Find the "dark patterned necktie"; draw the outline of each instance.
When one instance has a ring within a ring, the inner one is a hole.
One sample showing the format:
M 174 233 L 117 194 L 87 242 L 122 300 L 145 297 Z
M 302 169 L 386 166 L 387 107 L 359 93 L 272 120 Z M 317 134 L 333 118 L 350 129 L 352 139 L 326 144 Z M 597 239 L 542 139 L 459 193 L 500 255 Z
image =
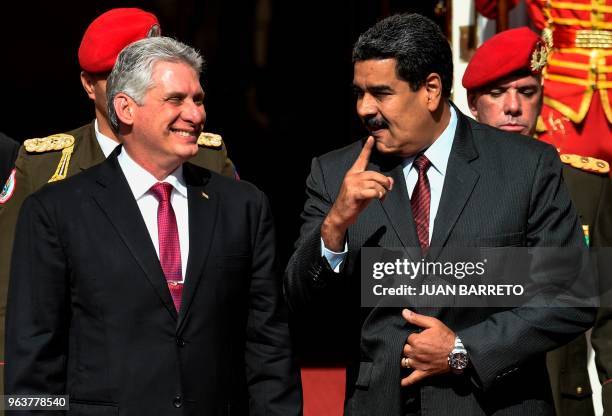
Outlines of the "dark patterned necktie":
M 182 278 L 181 257 L 180 245 L 176 217 L 170 199 L 173 186 L 168 183 L 157 183 L 149 189 L 159 202 L 157 219 L 158 227 L 159 249 L 159 258 L 176 310 L 180 311 L 183 285 L 181 282 Z
M 424 154 L 419 154 L 413 163 L 414 168 L 417 170 L 418 178 L 411 197 L 411 207 L 413 216 L 420 245 L 425 254 L 429 247 L 429 233 L 430 207 L 431 195 L 429 182 L 427 176 L 427 171 L 431 163 Z

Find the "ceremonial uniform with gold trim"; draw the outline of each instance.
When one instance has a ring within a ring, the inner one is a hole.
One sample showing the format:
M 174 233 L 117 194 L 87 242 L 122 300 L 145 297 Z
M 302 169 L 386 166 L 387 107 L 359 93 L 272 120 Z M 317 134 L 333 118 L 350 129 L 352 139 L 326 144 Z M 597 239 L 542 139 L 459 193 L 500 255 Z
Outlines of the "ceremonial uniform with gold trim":
M 536 78 L 547 62 L 550 45 L 549 39 L 536 36 L 529 28 L 521 27 L 499 33 L 482 44 L 473 56 L 463 76 L 462 83 L 470 95 L 488 85 L 495 88 L 510 76 L 524 77 L 530 73 Z M 586 244 L 600 247 L 612 245 L 612 182 L 609 177 L 609 164 L 603 160 L 572 154 L 561 154 L 560 158 L 563 163 L 563 176 L 580 218 Z M 547 359 L 556 410 L 559 416 L 592 416 L 594 412 L 591 387 L 588 372 L 587 340 L 583 335 L 568 344 L 548 354 Z M 591 336 L 600 378 L 603 383 L 610 378 L 612 367 L 612 321 L 610 317 L 612 310 L 600 308 Z M 521 116 L 530 115 L 525 121 L 532 130 L 534 122 L 536 101 L 519 101 L 516 108 L 503 108 L 503 115 Z M 492 19 L 497 7 L 496 0 L 476 0 L 477 11 Z M 612 403 L 609 397 L 610 393 L 607 386 L 604 390 L 604 406 L 609 407 Z M 536 128 L 537 133 L 547 129 L 540 120 Z M 497 122 L 493 116 L 486 116 L 484 122 Z M 612 270 L 600 269 L 604 276 L 612 275 Z M 498 65 L 499 60 L 503 60 L 505 65 Z M 519 114 L 521 109 L 526 110 L 525 114 Z M 607 261 L 599 266 L 606 266 Z
M 561 152 L 595 157 L 612 162 L 612 108 L 611 104 L 612 72 L 612 0 L 572 0 L 562 1 L 540 0 L 526 0 L 529 14 L 538 29 L 544 29 L 544 34 L 551 32 L 552 46 L 544 76 L 544 104 L 540 118 L 547 130 L 540 133 L 539 138 L 557 147 Z
M 12 184 L 8 184 L 2 192 L 8 196 L 5 203 L 0 203 L 0 361 L 4 361 L 4 322 L 9 275 L 10 260 L 16 223 L 20 208 L 27 196 L 36 191 L 52 179 L 59 180 L 72 176 L 104 161 L 105 157 L 96 139 L 93 122 L 66 134 L 54 135 L 44 139 L 30 139 L 21 147 L 15 164 L 16 170 Z M 200 145 L 199 151 L 190 162 L 196 165 L 230 177 L 236 177 L 234 166 L 228 158 L 225 146 L 219 135 L 203 133 L 198 141 Z M 0 373 L 0 388 L 4 380 Z
M 612 181 L 609 176 L 609 166 L 605 161 L 574 155 L 562 154 L 560 159 L 564 162 L 563 169 L 563 177 L 580 218 L 587 243 L 594 247 L 612 247 Z M 559 416 L 593 416 L 592 392 L 588 372 L 588 346 L 585 336 L 581 336 L 564 346 L 547 354 L 547 364 L 556 408 Z M 612 309 L 600 308 L 591 334 L 592 344 L 596 351 L 595 357 L 600 380 L 604 382 L 612 377 Z M 602 398 L 605 414 L 612 414 L 612 384 L 602 386 Z
M 567 1 L 527 0 L 528 10 L 537 28 L 552 30 L 552 48 L 544 75 L 544 104 L 542 109 L 539 130 L 539 138 L 556 146 L 561 152 L 592 156 L 612 162 L 612 108 L 611 104 L 612 72 L 612 0 L 573 0 Z M 548 362 L 557 408 L 560 415 L 593 415 L 591 400 L 592 393 L 587 370 L 587 343 L 583 336 L 549 355 Z M 600 219 L 590 227 L 591 243 L 596 246 L 607 247 L 612 246 L 611 230 L 612 226 L 611 214 L 612 197 L 597 186 L 596 181 L 565 167 L 564 173 L 572 199 L 583 219 L 593 215 L 593 210 L 598 202 L 606 209 L 600 208 Z M 612 310 L 600 309 L 592 334 L 592 340 L 599 378 L 602 383 L 602 403 L 605 414 L 612 414 Z M 601 177 L 606 189 L 610 183 Z

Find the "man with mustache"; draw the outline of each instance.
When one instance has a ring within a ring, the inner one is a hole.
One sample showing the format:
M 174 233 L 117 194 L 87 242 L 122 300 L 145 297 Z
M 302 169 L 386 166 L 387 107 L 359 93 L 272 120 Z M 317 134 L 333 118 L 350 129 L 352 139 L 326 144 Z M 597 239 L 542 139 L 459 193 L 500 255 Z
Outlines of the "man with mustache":
M 384 18 L 360 36 L 353 48 L 355 108 L 369 131 L 369 137 L 313 159 L 306 185 L 307 198 L 302 215 L 303 223 L 295 251 L 287 267 L 284 281 L 286 295 L 293 311 L 311 318 L 322 315 L 337 328 L 345 353 L 347 368 L 345 415 L 468 415 L 554 414 L 545 366 L 545 352 L 574 338 L 591 326 L 596 312 L 591 308 L 512 308 L 501 310 L 485 308 L 420 307 L 417 298 L 409 295 L 403 299 L 413 305 L 410 310 L 386 304 L 387 298 L 370 307 L 361 307 L 361 264 L 367 248 L 403 248 L 433 261 L 461 247 L 504 247 L 509 246 L 582 248 L 584 243 L 576 214 L 561 179 L 561 164 L 553 147 L 534 140 L 478 123 L 462 114 L 450 101 L 453 67 L 450 45 L 435 23 L 421 15 L 409 14 Z
M 541 68 L 533 68 L 533 63 L 544 42 L 528 28 L 524 27 L 501 32 L 483 43 L 475 53 L 466 69 L 462 82 L 467 91 L 470 110 L 478 121 L 507 131 L 515 131 L 528 136 L 534 136 L 543 100 Z M 579 215 L 586 244 L 595 247 L 612 247 L 612 182 L 608 175 L 609 169 L 607 161 L 567 154 L 559 154 L 563 165 L 563 176 Z M 592 393 L 587 368 L 588 349 L 586 337 L 581 336 L 566 345 L 548 354 L 547 358 L 557 415 L 593 415 Z M 596 353 L 596 363 L 602 387 L 602 400 L 605 413 L 612 413 L 612 308 L 600 308 L 591 336 L 592 345 Z

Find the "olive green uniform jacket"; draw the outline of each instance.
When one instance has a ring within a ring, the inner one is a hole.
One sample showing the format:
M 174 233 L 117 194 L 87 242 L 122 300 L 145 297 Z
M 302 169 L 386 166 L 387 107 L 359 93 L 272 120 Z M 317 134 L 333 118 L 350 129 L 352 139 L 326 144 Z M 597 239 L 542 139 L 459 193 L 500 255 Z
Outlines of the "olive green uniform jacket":
M 62 150 L 57 150 L 38 153 L 29 153 L 22 145 L 15 163 L 16 171 L 14 179 L 12 194 L 6 202 L 0 205 L 0 361 L 4 362 L 4 325 L 12 248 L 16 223 L 20 208 L 25 198 L 45 185 L 54 174 L 62 157 Z M 75 138 L 74 146 L 67 170 L 66 177 L 72 176 L 105 160 L 104 156 L 95 135 L 93 122 L 67 133 Z M 227 176 L 235 177 L 235 170 L 233 164 L 227 157 L 227 153 L 224 143 L 217 147 L 208 147 L 200 146 L 198 154 L 190 161 L 197 165 Z M 3 371 L 0 365 L 0 387 L 3 392 Z
M 594 415 L 592 400 L 592 392 L 587 369 L 587 339 L 582 335 L 563 347 L 548 353 L 547 362 L 557 414 L 561 416 L 573 416 Z M 585 171 L 568 165 L 563 165 L 563 176 L 569 190 L 571 198 L 579 214 L 582 225 L 588 227 L 591 247 L 612 247 L 612 181 L 608 174 L 599 174 Z M 593 328 L 591 340 L 596 354 L 595 357 L 599 378 L 602 383 L 612 378 L 612 308 L 600 308 L 597 319 Z M 602 397 L 605 415 L 612 416 L 612 382 L 602 385 Z

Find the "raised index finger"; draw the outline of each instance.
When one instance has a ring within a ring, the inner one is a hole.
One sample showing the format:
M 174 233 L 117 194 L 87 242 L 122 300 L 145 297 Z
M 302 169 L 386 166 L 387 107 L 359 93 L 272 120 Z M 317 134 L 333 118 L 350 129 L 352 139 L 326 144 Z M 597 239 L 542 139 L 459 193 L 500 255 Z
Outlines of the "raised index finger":
M 366 170 L 372 150 L 375 141 L 373 137 L 369 136 L 364 145 L 358 157 L 355 162 L 351 168 L 351 171 L 355 171 L 362 172 Z

